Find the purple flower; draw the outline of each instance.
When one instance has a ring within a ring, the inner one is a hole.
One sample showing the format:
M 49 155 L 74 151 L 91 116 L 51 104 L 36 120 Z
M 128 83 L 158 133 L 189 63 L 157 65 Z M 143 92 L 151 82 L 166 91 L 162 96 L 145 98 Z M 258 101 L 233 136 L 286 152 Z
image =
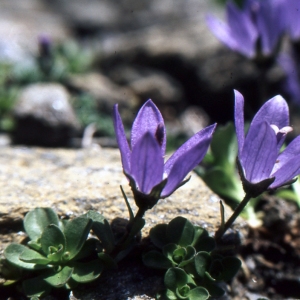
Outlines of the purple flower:
M 293 129 L 289 126 L 289 113 L 286 101 L 279 95 L 274 97 L 265 103 L 256 114 L 251 123 L 246 138 L 244 132 L 244 116 L 243 112 L 244 106 L 244 97 L 237 91 L 235 91 L 235 124 L 238 143 L 238 157 L 239 167 L 245 192 L 250 193 L 255 197 L 268 189 L 274 189 L 291 183 L 294 177 L 300 173 L 300 136 L 294 139 L 285 149 L 281 154 L 280 149 L 284 141 L 286 134 Z
M 300 76 L 299 72 L 300 66 L 299 64 L 300 58 L 296 51 L 293 51 L 292 55 L 286 53 L 282 54 L 278 57 L 278 61 L 284 71 L 286 76 L 284 80 L 283 85 L 284 90 L 288 93 L 293 101 L 299 106 L 300 104 Z
M 200 163 L 207 151 L 214 131 L 216 126 L 215 124 L 207 127 L 197 133 L 185 143 L 164 163 L 165 152 L 166 148 L 166 135 L 164 121 L 160 112 L 152 101 L 148 100 L 142 107 L 138 113 L 132 126 L 130 147 L 127 141 L 124 129 L 117 105 L 114 106 L 114 123 L 117 140 L 119 146 L 123 168 L 125 174 L 129 180 L 137 205 L 146 209 L 153 207 L 160 198 L 164 198 L 170 195 L 180 186 L 184 183 L 183 181 L 186 176 L 194 167 Z
M 238 52 L 251 59 L 261 55 L 268 57 L 274 54 L 279 43 L 279 40 L 284 30 L 284 17 L 285 15 L 282 8 L 284 0 L 248 0 L 242 9 L 239 9 L 233 2 L 229 1 L 226 6 L 227 20 L 227 24 L 224 23 L 211 16 L 206 17 L 208 25 L 217 38 L 232 50 Z
M 285 18 L 287 30 L 291 39 L 294 41 L 299 41 L 300 39 L 300 0 L 285 0 L 285 6 L 284 4 L 285 12 Z

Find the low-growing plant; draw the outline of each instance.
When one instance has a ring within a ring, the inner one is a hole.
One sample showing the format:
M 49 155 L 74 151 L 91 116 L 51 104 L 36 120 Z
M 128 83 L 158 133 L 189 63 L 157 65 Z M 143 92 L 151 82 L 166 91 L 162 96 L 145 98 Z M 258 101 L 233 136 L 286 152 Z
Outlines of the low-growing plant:
M 6 248 L 4 252 L 5 261 L 2 263 L 6 266 L 0 270 L 8 280 L 5 285 L 21 283 L 24 294 L 29 297 L 38 297 L 47 295 L 52 289 L 57 288 L 71 289 L 82 283 L 90 282 L 99 277 L 105 267 L 111 267 L 115 265 L 114 261 L 109 255 L 114 246 L 114 238 L 109 225 L 102 215 L 94 211 L 90 211 L 84 215 L 75 218 L 71 220 L 60 220 L 55 212 L 50 208 L 37 208 L 27 213 L 24 219 L 24 229 L 28 236 L 28 240 L 25 245 L 21 244 L 13 243 Z M 86 239 L 92 229 L 99 239 L 94 238 Z
M 186 219 L 182 217 L 177 217 L 168 224 L 161 224 L 157 225 L 150 230 L 150 236 L 151 242 L 160 250 L 153 250 L 145 254 L 143 258 L 144 264 L 149 267 L 167 270 L 164 279 L 166 290 L 162 291 L 157 297 L 159 299 L 175 299 L 204 300 L 210 297 L 219 297 L 224 294 L 224 290 L 217 284 L 222 281 L 228 281 L 232 279 L 240 268 L 241 263 L 239 259 L 230 256 L 224 257 L 218 253 L 214 238 L 210 237 L 207 231 L 199 226 L 195 226 Z

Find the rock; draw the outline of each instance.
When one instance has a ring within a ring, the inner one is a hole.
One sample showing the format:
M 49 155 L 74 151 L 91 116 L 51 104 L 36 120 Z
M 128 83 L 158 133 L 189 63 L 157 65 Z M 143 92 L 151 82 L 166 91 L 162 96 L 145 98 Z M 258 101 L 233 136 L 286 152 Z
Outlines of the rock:
M 45 1 L 33 0 L 25 0 L 21 3 L 17 0 L 1 0 L 0 23 L 0 61 L 17 63 L 26 65 L 30 61 L 32 60 L 32 53 L 37 53 L 38 47 L 38 36 L 41 34 L 47 34 L 55 41 L 65 39 L 70 33 L 62 17 L 54 13 L 45 5 Z
M 52 207 L 61 216 L 68 216 L 72 217 L 82 214 L 91 209 L 95 209 L 101 213 L 110 221 L 117 218 L 128 218 L 128 212 L 119 187 L 121 183 L 135 212 L 136 209 L 127 180 L 123 174 L 120 159 L 119 151 L 115 149 L 81 149 L 77 150 L 65 149 L 47 149 L 19 147 L 2 147 L 0 151 L 0 182 L 4 183 L 0 190 L 0 241 L 0 252 L 9 242 L 18 241 L 25 236 L 22 232 L 21 220 L 27 212 L 35 207 Z M 109 271 L 105 274 L 93 285 L 84 285 L 73 291 L 72 299 L 91 300 L 136 299 L 134 300 L 153 299 L 156 291 L 162 284 L 163 273 L 144 267 L 139 258 L 143 249 L 143 244 L 140 248 L 120 264 L 117 270 Z M 173 218 L 180 215 L 187 218 L 193 223 L 204 227 L 212 234 L 220 224 L 219 200 L 204 184 L 198 176 L 193 173 L 190 181 L 177 190 L 174 194 L 164 200 L 160 200 L 154 208 L 145 213 L 146 225 L 142 232 L 142 237 L 147 237 L 150 228 L 156 224 L 169 222 Z M 226 206 L 226 212 L 231 210 Z M 237 224 L 244 225 L 243 221 Z
M 20 144 L 37 145 L 49 146 L 53 147 L 60 146 L 64 146 L 68 145 L 70 139 L 78 128 L 78 122 L 74 112 L 70 104 L 70 96 L 66 89 L 61 84 L 45 83 L 38 83 L 27 86 L 21 93 L 14 109 L 14 116 L 16 124 L 13 136 L 14 143 Z
M 176 105 L 181 99 L 182 101 L 183 93 L 182 88 L 180 82 L 175 79 L 164 72 L 149 68 L 143 67 L 134 67 L 127 65 L 120 65 L 114 69 L 109 73 L 109 77 L 113 80 L 118 83 L 129 87 L 138 96 L 141 104 L 148 99 L 154 99 L 156 103 L 168 105 Z
M 68 80 L 68 84 L 70 88 L 74 89 L 79 92 L 85 92 L 90 94 L 94 98 L 97 103 L 97 106 L 99 110 L 106 113 L 111 114 L 113 109 L 114 104 L 118 103 L 121 109 L 132 109 L 137 107 L 138 101 L 137 96 L 128 88 L 123 87 L 118 85 L 113 82 L 107 77 L 99 73 L 90 73 L 81 75 L 82 74 L 71 75 Z
M 205 127 L 209 125 L 209 118 L 205 112 L 199 107 L 195 106 L 190 106 L 181 114 L 180 119 L 180 123 L 182 124 L 183 130 L 187 135 L 188 136 L 192 136 Z

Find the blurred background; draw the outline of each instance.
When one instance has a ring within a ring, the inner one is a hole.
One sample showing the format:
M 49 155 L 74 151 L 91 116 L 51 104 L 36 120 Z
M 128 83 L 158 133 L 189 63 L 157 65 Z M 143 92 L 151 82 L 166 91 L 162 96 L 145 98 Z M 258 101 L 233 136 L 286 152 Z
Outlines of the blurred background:
M 249 60 L 223 46 L 208 29 L 205 20 L 207 13 L 225 19 L 224 1 L 190 0 L 153 0 L 149 1 L 133 0 L 124 1 L 110 0 L 0 0 L 0 117 L 1 145 L 10 143 L 54 147 L 72 147 L 89 146 L 93 135 L 94 141 L 102 146 L 115 146 L 111 114 L 113 105 L 118 102 L 122 116 L 129 128 L 137 110 L 150 97 L 161 110 L 168 126 L 169 149 L 173 149 L 189 136 L 212 122 L 224 124 L 233 118 L 233 88 L 242 92 L 249 104 L 245 117 L 251 117 L 261 104 L 255 100 L 258 96 L 257 85 L 260 78 L 256 68 Z M 281 68 L 276 65 L 267 73 L 266 98 L 283 92 L 280 83 L 284 76 Z

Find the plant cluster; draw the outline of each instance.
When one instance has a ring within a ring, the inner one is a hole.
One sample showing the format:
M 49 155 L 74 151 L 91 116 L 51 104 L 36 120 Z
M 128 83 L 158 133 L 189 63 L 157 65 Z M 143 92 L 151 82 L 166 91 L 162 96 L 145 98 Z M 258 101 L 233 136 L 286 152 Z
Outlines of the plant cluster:
M 83 215 L 71 220 L 60 220 L 52 208 L 36 208 L 25 216 L 24 227 L 29 239 L 23 244 L 10 244 L 5 250 L 0 273 L 7 279 L 5 285 L 16 284 L 24 294 L 32 299 L 46 295 L 54 289 L 71 290 L 79 284 L 96 280 L 106 268 L 116 267 L 118 262 L 125 258 L 139 242 L 140 231 L 145 225 L 144 216 L 147 210 L 152 209 L 160 199 L 166 198 L 188 181 L 185 176 L 202 161 L 211 143 L 210 159 L 205 159 L 213 165 L 208 173 L 202 176 L 208 182 L 214 182 L 210 177 L 216 178 L 216 174 L 221 175 L 218 184 L 229 184 L 229 188 L 237 187 L 229 196 L 241 194 L 241 186 L 244 191 L 244 199 L 238 204 L 228 221 L 224 217 L 224 208 L 221 203 L 221 224 L 214 237 L 209 236 L 207 230 L 192 224 L 185 218 L 177 217 L 168 224 L 160 224 L 151 229 L 150 236 L 154 249 L 145 254 L 143 259 L 146 266 L 165 269 L 164 283 L 166 288 L 157 295 L 157 299 L 207 299 L 223 295 L 224 291 L 219 283 L 232 280 L 241 265 L 240 260 L 222 251 L 222 242 L 223 236 L 251 199 L 259 196 L 266 191 L 273 190 L 292 183 L 300 172 L 300 136 L 296 137 L 281 153 L 281 148 L 287 133 L 291 131 L 289 124 L 289 111 L 286 101 L 280 96 L 275 96 L 264 104 L 253 118 L 246 135 L 244 129 L 244 97 L 235 90 L 235 128 L 237 139 L 237 149 L 230 154 L 230 144 L 224 144 L 224 156 L 221 151 L 222 147 L 212 138 L 217 124 L 208 126 L 197 133 L 186 142 L 165 162 L 166 132 L 163 117 L 153 102 L 149 99 L 139 111 L 132 125 L 130 144 L 128 142 L 118 107 L 114 106 L 114 127 L 120 151 L 124 174 L 127 178 L 138 210 L 135 215 L 122 188 L 121 190 L 129 212 L 129 220 L 123 234 L 115 236 L 106 218 L 95 211 L 90 211 Z M 236 178 L 225 179 L 234 175 L 234 158 L 236 154 L 241 183 L 239 188 Z M 231 140 L 232 132 L 229 126 L 225 131 L 217 132 L 216 137 L 222 132 Z M 231 157 L 228 163 L 224 157 Z
M 219 297 L 223 295 L 225 291 L 217 284 L 222 281 L 228 281 L 232 279 L 240 268 L 241 263 L 238 258 L 229 256 L 223 257 L 217 250 L 214 238 L 210 237 L 207 231 L 199 226 L 195 226 L 186 219 L 182 217 L 177 217 L 168 224 L 159 224 L 152 228 L 150 232 L 150 238 L 152 242 L 160 251 L 154 250 L 147 253 L 143 258 L 145 265 L 150 267 L 167 270 L 164 279 L 166 290 L 158 295 L 157 299 L 176 299 L 205 300 L 210 297 Z
M 244 97 L 238 91 L 234 91 L 235 104 L 234 115 L 235 131 L 233 125 L 216 129 L 216 124 L 203 128 L 182 145 L 165 161 L 167 140 L 165 125 L 161 113 L 152 101 L 148 100 L 140 109 L 133 123 L 129 142 L 116 104 L 113 111 L 113 125 L 120 152 L 124 175 L 128 180 L 137 209 L 135 215 L 121 186 L 121 190 L 129 212 L 129 221 L 121 235 L 115 235 L 107 219 L 96 211 L 90 211 L 71 220 L 61 218 L 50 208 L 37 208 L 27 213 L 24 219 L 24 227 L 27 237 L 21 244 L 13 243 L 6 248 L 0 264 L 0 273 L 5 279 L 4 286 L 13 286 L 29 298 L 35 300 L 58 289 L 67 292 L 82 284 L 94 281 L 108 268 L 115 268 L 119 262 L 127 256 L 140 241 L 140 233 L 145 224 L 144 214 L 162 199 L 168 197 L 190 179 L 185 177 L 197 166 L 198 173 L 212 190 L 226 199 L 234 210 L 227 221 L 224 216 L 224 207 L 221 201 L 221 224 L 213 237 L 206 230 L 179 216 L 167 224 L 158 224 L 150 230 L 151 249 L 143 255 L 144 264 L 149 267 L 165 270 L 164 279 L 165 289 L 156 294 L 157 299 L 177 299 L 202 300 L 221 297 L 225 293 L 221 283 L 231 281 L 242 264 L 239 259 L 223 251 L 222 246 L 223 237 L 239 215 L 243 214 L 253 221 L 257 221 L 254 209 L 256 201 L 262 194 L 294 183 L 300 172 L 300 135 L 285 147 L 284 142 L 287 135 L 292 129 L 289 123 L 289 109 L 286 101 L 279 94 L 266 102 L 262 93 L 261 106 L 246 131 L 244 121 Z M 226 3 L 228 23 L 223 23 L 211 16 L 207 18 L 208 24 L 214 34 L 231 49 L 252 60 L 261 72 L 259 77 L 263 85 L 266 73 L 276 61 L 283 35 L 287 34 L 290 38 L 294 55 L 299 50 L 300 38 L 300 0 L 245 0 Z M 19 84 L 38 81 L 64 81 L 68 74 L 85 70 L 88 60 L 86 56 L 80 54 L 75 44 L 55 48 L 49 38 L 42 36 L 39 40 L 39 53 L 31 69 L 11 70 L 8 66 L 0 75 L 0 115 L 7 113 L 14 94 L 14 89 L 6 90 L 8 74 Z M 81 118 L 88 124 L 97 119 L 90 97 L 85 95 L 77 101 L 77 106 L 86 106 Z M 289 74 L 286 79 L 292 93 L 300 95 L 300 90 L 294 75 Z M 293 186 L 295 193 L 282 192 L 291 197 L 300 196 L 299 182 Z M 103 130 L 110 131 L 109 120 Z M 300 72 L 292 72 L 300 78 Z M 1 101 L 3 97 L 9 102 Z

